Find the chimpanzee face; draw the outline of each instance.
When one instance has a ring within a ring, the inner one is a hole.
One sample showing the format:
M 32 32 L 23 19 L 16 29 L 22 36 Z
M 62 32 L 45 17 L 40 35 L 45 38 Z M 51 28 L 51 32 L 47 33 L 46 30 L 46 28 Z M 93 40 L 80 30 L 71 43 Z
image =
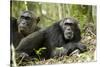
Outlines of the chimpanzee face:
M 28 34 L 29 33 L 30 33 L 32 29 L 31 28 L 35 27 L 37 23 L 36 24 L 37 20 L 36 22 L 36 17 L 34 17 L 32 13 L 28 11 L 24 11 L 26 12 L 23 12 L 19 18 L 18 22 L 18 26 L 19 32 Z M 33 28 L 33 30 L 34 30 L 34 29 Z
M 69 40 L 73 38 L 74 36 L 74 32 L 75 34 L 74 30 L 76 25 L 76 20 L 71 18 L 65 18 L 65 20 L 60 23 L 60 25 L 63 31 L 64 37 L 64 38 Z

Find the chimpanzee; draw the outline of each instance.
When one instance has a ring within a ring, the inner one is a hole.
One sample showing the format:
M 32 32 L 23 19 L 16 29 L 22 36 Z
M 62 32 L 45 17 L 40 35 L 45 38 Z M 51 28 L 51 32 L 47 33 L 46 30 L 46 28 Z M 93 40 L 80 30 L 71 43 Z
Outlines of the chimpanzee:
M 80 42 L 81 38 L 81 35 L 80 30 L 78 26 L 78 21 L 76 19 L 70 17 L 66 18 L 65 18 L 55 23 L 49 27 L 45 29 L 42 29 L 36 32 L 29 35 L 25 38 L 21 40 L 21 41 L 16 49 L 17 52 L 28 54 L 30 56 L 34 55 L 32 53 L 34 49 L 38 49 L 42 47 L 46 47 L 47 48 L 46 51 L 48 52 L 45 52 L 45 58 L 47 58 L 47 59 L 51 57 L 63 55 L 68 55 L 73 51 L 76 49 L 79 49 L 81 54 L 81 52 L 85 52 L 87 50 L 86 46 L 81 44 Z M 57 51 L 57 48 L 63 48 L 63 50 L 61 51 Z
M 36 17 L 34 13 L 30 11 L 25 11 L 23 12 L 22 13 L 19 17 L 18 22 L 18 31 L 24 35 L 25 36 L 29 35 L 31 33 L 36 31 L 40 29 L 41 28 L 36 25 L 39 23 L 40 19 L 39 17 Z
M 16 46 L 17 48 L 17 46 L 21 40 L 24 36 L 20 33 L 18 32 L 18 28 L 17 19 L 14 17 L 10 17 L 10 44 L 13 44 L 15 48 Z
M 10 33 L 11 38 L 10 36 L 11 40 L 10 38 L 11 44 L 12 42 L 15 48 L 16 48 L 19 43 L 21 40 L 21 39 L 25 37 L 31 33 L 36 31 L 40 29 L 41 28 L 37 26 L 38 22 L 39 24 L 40 18 L 35 16 L 35 14 L 34 14 L 30 11 L 23 11 L 21 15 L 19 17 L 17 22 L 17 19 L 13 17 L 12 16 L 10 20 L 12 21 L 10 21 L 11 27 L 10 25 L 11 33 L 10 31 L 11 35 Z

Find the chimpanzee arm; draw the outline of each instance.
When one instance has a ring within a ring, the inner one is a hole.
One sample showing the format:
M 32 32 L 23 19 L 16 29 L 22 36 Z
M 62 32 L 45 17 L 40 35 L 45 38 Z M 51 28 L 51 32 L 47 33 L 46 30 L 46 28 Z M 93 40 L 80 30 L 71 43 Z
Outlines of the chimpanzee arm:
M 17 48 L 16 49 L 17 52 L 25 52 L 29 54 L 30 53 L 34 50 L 32 49 L 38 49 L 43 46 L 42 43 L 43 43 L 45 39 L 44 38 L 44 32 L 40 30 L 40 31 L 35 32 L 22 39 Z
M 72 42 L 65 44 L 61 47 L 57 47 L 53 50 L 52 55 L 53 56 L 57 56 L 68 55 L 69 56 L 71 52 L 73 52 L 76 48 L 76 43 L 70 43 Z
M 83 45 L 79 42 L 74 43 L 72 42 L 73 43 L 69 42 L 71 43 L 66 44 L 61 47 L 56 47 L 52 52 L 52 57 L 57 56 L 68 55 L 69 56 L 74 50 L 79 49 L 79 53 L 85 52 L 87 49 L 85 45 Z
M 83 45 L 79 42 L 71 42 L 63 46 L 65 50 L 66 48 L 66 51 L 65 51 L 68 56 L 74 51 L 77 49 L 79 49 L 79 53 L 85 52 L 87 49 L 85 45 Z
M 77 49 L 81 50 L 80 51 L 80 53 L 82 53 L 86 51 L 87 51 L 87 50 L 86 46 L 80 43 L 77 43 Z

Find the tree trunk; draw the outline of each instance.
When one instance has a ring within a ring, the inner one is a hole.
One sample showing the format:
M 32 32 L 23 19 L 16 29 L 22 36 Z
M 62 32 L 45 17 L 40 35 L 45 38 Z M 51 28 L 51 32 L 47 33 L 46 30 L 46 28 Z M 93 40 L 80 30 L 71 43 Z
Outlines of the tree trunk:
M 93 21 L 92 10 L 92 6 L 88 6 L 87 18 L 87 22 L 95 22 Z

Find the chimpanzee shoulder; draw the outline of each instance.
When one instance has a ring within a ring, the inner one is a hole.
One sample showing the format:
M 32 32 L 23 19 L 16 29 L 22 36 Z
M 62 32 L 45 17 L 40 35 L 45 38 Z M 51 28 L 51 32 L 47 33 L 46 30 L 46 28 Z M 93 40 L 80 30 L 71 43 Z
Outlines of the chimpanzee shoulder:
M 62 29 L 61 28 L 59 25 L 59 23 L 62 21 L 58 21 L 46 29 L 45 34 L 46 42 L 51 45 L 61 47 L 59 46 L 63 46 L 61 45 L 65 43 L 65 42 Z

